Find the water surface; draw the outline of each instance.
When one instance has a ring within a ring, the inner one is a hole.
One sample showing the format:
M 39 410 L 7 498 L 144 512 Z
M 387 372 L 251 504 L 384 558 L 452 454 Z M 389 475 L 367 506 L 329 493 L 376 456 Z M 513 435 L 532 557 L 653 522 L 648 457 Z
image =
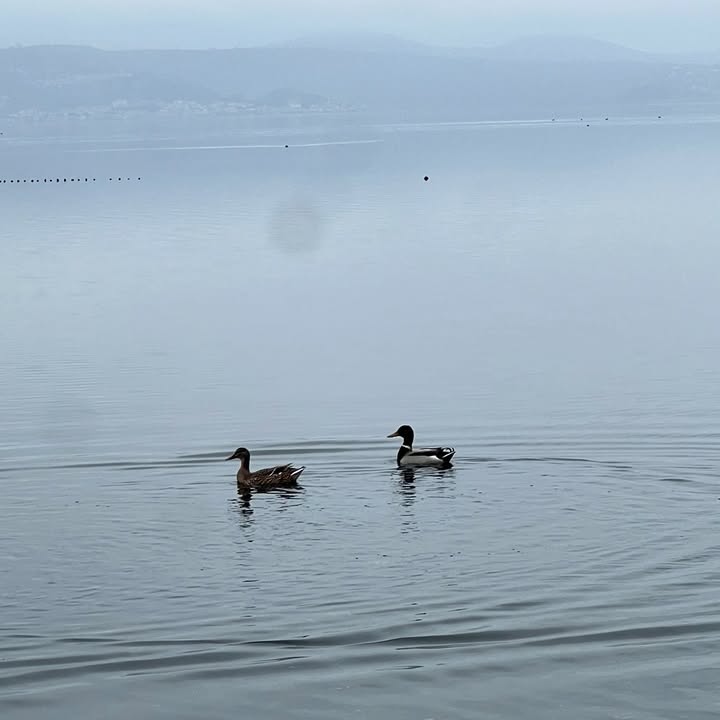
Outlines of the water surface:
M 267 718 L 634 718 L 717 718 L 717 669 L 720 656 L 719 452 L 720 301 L 717 197 L 720 163 L 717 123 L 668 121 L 459 125 L 374 125 L 246 135 L 84 142 L 2 140 L 3 178 L 82 177 L 83 183 L 0 184 L 0 398 L 0 703 L 4 718 L 223 718 L 239 714 Z M 252 448 L 254 465 L 293 461 L 307 466 L 300 491 L 238 499 L 227 455 L 240 444 Z M 401 474 L 394 466 L 395 443 L 383 438 L 404 421 L 415 425 L 418 441 L 456 446 L 454 469 Z

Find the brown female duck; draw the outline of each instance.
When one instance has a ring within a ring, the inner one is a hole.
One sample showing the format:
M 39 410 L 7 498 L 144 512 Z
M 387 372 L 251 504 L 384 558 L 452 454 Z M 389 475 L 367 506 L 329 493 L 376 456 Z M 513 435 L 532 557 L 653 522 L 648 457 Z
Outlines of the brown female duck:
M 237 488 L 245 494 L 249 494 L 250 490 L 264 491 L 279 488 L 293 487 L 297 485 L 297 480 L 304 470 L 304 466 L 297 468 L 290 464 L 276 466 L 257 470 L 253 472 L 250 471 L 250 453 L 248 449 L 241 447 L 225 460 L 240 460 L 241 464 L 237 474 Z

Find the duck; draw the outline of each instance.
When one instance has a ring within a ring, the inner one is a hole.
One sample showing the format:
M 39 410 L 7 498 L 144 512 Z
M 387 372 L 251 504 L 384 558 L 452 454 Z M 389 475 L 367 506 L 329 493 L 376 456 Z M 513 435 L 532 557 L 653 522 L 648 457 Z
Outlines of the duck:
M 242 494 L 248 495 L 250 490 L 263 491 L 279 488 L 293 487 L 297 485 L 297 480 L 305 469 L 305 466 L 295 467 L 291 464 L 281 465 L 260 469 L 253 472 L 250 471 L 250 453 L 248 448 L 240 447 L 230 456 L 225 460 L 239 460 L 241 464 L 237 474 L 237 485 Z
M 397 454 L 397 463 L 399 467 L 410 466 L 428 466 L 444 468 L 452 467 L 451 461 L 455 453 L 455 448 L 444 447 L 413 449 L 414 433 L 413 428 L 408 425 L 403 425 L 386 437 L 390 438 L 399 437 L 404 441 Z

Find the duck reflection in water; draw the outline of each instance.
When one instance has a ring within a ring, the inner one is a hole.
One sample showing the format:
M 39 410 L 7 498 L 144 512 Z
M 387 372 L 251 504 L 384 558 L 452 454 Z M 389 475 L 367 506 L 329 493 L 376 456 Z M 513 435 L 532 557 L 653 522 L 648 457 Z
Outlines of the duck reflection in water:
M 299 485 L 292 488 L 253 488 L 254 494 L 270 495 L 283 498 L 287 500 L 304 496 L 305 488 Z M 250 488 L 238 485 L 238 504 L 246 508 L 250 508 L 250 502 L 253 496 Z M 276 507 L 279 512 L 287 509 L 288 505 L 283 504 Z
M 406 467 L 398 469 L 397 473 L 403 486 L 412 486 L 414 490 L 414 485 L 416 478 L 416 472 L 414 468 L 410 467 Z
M 416 499 L 416 494 L 417 488 L 415 482 L 415 470 L 412 468 L 403 468 L 394 472 L 398 475 L 399 480 L 397 490 L 400 496 L 402 505 L 407 508 L 412 507 Z
M 444 494 L 445 491 L 454 486 L 453 469 L 433 469 L 429 468 L 417 469 L 413 467 L 401 467 L 392 471 L 392 476 L 397 478 L 397 491 L 402 500 L 402 504 L 407 507 L 411 506 L 416 500 L 417 485 L 415 481 L 420 481 L 420 484 Z
M 251 504 L 252 496 L 250 490 L 246 488 L 238 487 L 238 498 L 230 498 L 229 502 L 234 512 L 237 512 L 242 520 L 242 524 L 248 527 L 255 521 L 253 517 L 255 510 Z M 257 490 L 255 494 L 271 495 L 282 498 L 285 500 L 299 499 L 304 497 L 304 488 L 299 486 L 292 489 L 287 489 Z M 282 502 L 282 503 L 273 504 L 271 508 L 272 512 L 284 512 L 295 505 L 292 503 Z
M 229 503 L 231 510 L 239 516 L 241 523 L 244 527 L 250 527 L 254 520 L 253 516 L 254 510 L 251 505 L 249 497 L 245 498 L 241 495 L 237 498 L 233 498 L 229 499 Z

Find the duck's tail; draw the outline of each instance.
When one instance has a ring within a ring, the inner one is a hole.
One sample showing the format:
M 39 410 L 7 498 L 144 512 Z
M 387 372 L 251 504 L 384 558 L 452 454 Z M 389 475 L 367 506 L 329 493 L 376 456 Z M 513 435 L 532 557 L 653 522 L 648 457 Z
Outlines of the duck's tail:
M 456 452 L 454 448 L 440 448 L 440 451 L 438 455 L 446 467 L 451 466 L 451 462 L 453 457 Z

